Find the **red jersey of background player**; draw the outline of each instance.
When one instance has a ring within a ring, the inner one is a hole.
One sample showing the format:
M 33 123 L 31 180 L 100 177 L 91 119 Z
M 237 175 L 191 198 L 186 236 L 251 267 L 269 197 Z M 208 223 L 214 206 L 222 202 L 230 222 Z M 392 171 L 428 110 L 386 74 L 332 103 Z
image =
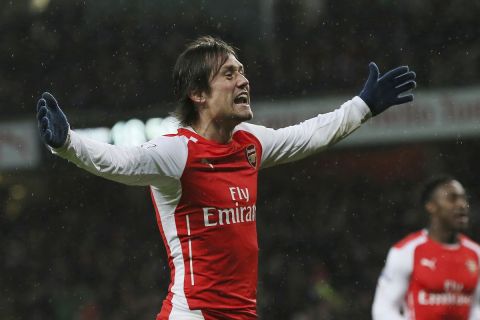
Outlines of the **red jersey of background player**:
M 473 304 L 478 304 L 479 263 L 480 246 L 461 234 L 457 244 L 447 245 L 439 243 L 428 237 L 428 231 L 424 230 L 408 236 L 390 249 L 385 267 L 380 278 L 375 298 L 375 308 L 383 309 L 381 319 L 469 319 Z M 400 309 L 403 309 L 404 315 L 400 316 Z M 389 306 L 396 306 L 395 308 L 388 310 Z

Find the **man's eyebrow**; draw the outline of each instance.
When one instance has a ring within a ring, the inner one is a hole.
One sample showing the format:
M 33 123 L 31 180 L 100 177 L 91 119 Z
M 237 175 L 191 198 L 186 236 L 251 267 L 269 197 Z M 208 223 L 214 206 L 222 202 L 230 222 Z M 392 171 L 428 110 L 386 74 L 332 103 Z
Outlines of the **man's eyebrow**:
M 244 69 L 243 65 L 239 65 L 238 67 L 234 65 L 224 65 L 223 67 L 222 65 L 221 71 L 234 71 L 238 70 L 240 71 L 244 71 Z

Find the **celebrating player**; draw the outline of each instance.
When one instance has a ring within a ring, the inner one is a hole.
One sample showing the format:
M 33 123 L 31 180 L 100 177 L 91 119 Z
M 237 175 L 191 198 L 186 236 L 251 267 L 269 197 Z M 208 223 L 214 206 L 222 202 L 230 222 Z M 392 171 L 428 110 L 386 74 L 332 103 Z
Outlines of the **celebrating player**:
M 258 252 L 256 225 L 257 176 L 260 169 L 301 159 L 337 142 L 351 133 L 370 117 L 379 114 L 391 106 L 412 101 L 413 95 L 405 93 L 415 87 L 415 73 L 404 66 L 393 69 L 380 77 L 378 67 L 371 62 L 369 76 L 361 93 L 331 113 L 320 115 L 297 125 L 277 130 L 247 123 L 252 117 L 249 82 L 233 48 L 219 39 L 203 37 L 191 43 L 179 57 L 174 68 L 174 89 L 179 105 L 176 113 L 182 125 L 175 134 L 160 137 L 138 147 L 122 147 L 101 143 L 82 137 L 71 130 L 64 114 L 51 94 L 45 92 L 37 103 L 37 116 L 41 137 L 54 153 L 99 176 L 125 184 L 150 186 L 159 228 L 167 251 L 171 275 L 171 282 L 158 319 L 256 319 L 257 256 Z
M 458 320 L 467 319 L 480 319 L 479 282 L 479 268 L 480 246 L 460 233 L 467 228 L 469 220 L 469 207 L 465 190 L 461 184 L 452 177 L 445 176 L 433 179 L 426 184 L 422 196 L 422 203 L 431 220 L 427 229 L 411 234 L 392 247 L 389 251 L 385 267 L 379 279 L 373 305 L 373 320 L 389 320 L 406 319 L 429 320 L 452 319 Z

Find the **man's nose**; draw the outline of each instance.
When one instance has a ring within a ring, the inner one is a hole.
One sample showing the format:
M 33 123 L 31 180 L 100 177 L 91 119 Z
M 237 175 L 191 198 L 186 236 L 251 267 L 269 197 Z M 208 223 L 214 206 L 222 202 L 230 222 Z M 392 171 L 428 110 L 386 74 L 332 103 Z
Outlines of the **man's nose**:
M 249 85 L 249 81 L 246 77 L 246 76 L 240 73 L 238 79 L 237 85 L 242 88 L 247 86 Z
M 460 199 L 457 201 L 457 205 L 462 208 L 467 209 L 469 208 L 469 204 L 467 200 L 465 199 Z

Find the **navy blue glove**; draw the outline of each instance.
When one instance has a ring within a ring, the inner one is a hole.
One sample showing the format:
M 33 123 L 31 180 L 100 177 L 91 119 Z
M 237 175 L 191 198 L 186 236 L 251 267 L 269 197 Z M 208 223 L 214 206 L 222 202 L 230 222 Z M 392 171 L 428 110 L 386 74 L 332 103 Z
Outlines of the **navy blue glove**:
M 370 62 L 369 67 L 369 76 L 362 91 L 360 92 L 359 96 L 369 107 L 373 116 L 374 116 L 384 111 L 391 106 L 405 103 L 413 100 L 413 94 L 398 96 L 416 87 L 416 83 L 414 80 L 416 76 L 415 72 L 409 70 L 408 66 L 401 66 L 391 70 L 379 78 L 379 70 L 377 66 L 374 62 Z
M 69 124 L 65 115 L 60 108 L 55 98 L 49 92 L 44 92 L 38 101 L 37 106 L 37 118 L 40 134 L 43 141 L 48 145 L 54 148 L 58 148 L 63 146 L 67 138 L 69 128 Z

